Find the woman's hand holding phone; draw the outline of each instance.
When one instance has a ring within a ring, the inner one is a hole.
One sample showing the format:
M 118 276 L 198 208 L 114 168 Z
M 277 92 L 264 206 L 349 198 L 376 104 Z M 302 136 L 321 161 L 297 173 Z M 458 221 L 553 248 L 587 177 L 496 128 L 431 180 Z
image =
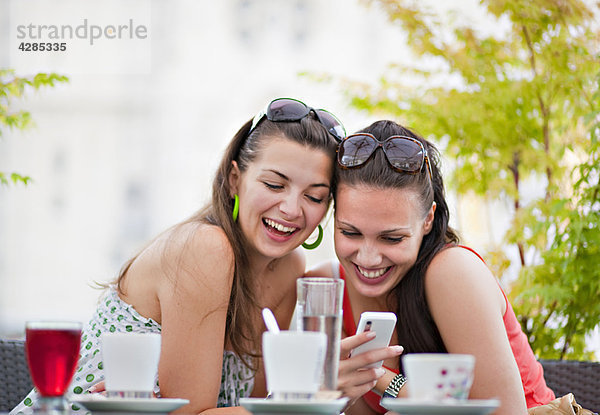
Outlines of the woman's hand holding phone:
M 343 339 L 341 343 L 341 357 L 338 375 L 338 389 L 342 391 L 343 395 L 350 398 L 348 406 L 352 405 L 354 401 L 375 387 L 377 380 L 385 374 L 385 369 L 382 368 L 380 362 L 389 358 L 396 357 L 402 353 L 403 349 L 401 346 L 387 346 L 389 338 L 382 347 L 377 343 L 372 343 L 378 338 L 386 337 L 384 332 L 381 337 L 379 333 L 372 329 L 368 331 L 357 332 L 358 334 Z
M 355 348 L 352 352 L 354 356 L 373 350 L 384 348 L 388 346 L 394 330 L 397 319 L 395 314 L 391 312 L 362 312 L 357 329 L 357 334 L 365 332 L 376 332 L 376 337 L 370 341 L 362 344 Z M 381 360 L 365 366 L 367 367 L 372 368 L 382 367 L 383 360 Z

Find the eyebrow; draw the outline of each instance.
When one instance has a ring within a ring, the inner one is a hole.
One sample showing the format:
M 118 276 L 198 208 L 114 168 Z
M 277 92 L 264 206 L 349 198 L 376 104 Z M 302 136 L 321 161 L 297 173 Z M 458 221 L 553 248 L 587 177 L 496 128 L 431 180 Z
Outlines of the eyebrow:
M 274 173 L 275 174 L 282 178 L 284 180 L 289 182 L 290 180 L 287 176 L 280 172 L 276 170 L 270 169 L 265 170 L 265 171 Z M 329 185 L 325 183 L 317 183 L 309 185 L 309 187 L 324 187 L 328 189 L 330 188 L 330 185 Z
M 406 232 L 410 231 L 410 227 L 406 227 L 402 228 L 398 228 L 381 231 L 380 234 L 390 234 L 396 232 Z M 337 222 L 342 225 L 352 228 L 354 230 L 359 231 L 359 229 L 349 223 L 338 220 Z

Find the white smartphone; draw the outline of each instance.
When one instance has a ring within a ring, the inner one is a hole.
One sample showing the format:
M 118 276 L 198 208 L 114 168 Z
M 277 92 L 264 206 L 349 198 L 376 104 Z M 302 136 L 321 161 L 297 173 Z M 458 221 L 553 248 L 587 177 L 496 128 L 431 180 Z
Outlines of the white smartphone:
M 351 357 L 371 350 L 383 348 L 388 346 L 394 330 L 397 319 L 395 314 L 391 312 L 363 312 L 360 318 L 356 333 L 357 334 L 368 331 L 372 331 L 376 332 L 376 337 L 368 342 L 361 345 L 351 351 Z M 368 368 L 378 368 L 382 366 L 384 360 L 364 366 Z

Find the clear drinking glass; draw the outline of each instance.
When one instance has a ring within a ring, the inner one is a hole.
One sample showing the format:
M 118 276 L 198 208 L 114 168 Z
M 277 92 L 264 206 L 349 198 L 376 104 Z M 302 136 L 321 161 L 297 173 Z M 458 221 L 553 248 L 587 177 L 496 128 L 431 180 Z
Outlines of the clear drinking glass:
M 342 304 L 344 285 L 344 281 L 340 279 L 311 277 L 297 279 L 297 325 L 299 330 L 324 332 L 327 336 L 327 348 L 321 385 L 321 390 L 328 391 L 336 391 L 337 385 L 338 369 L 339 365 L 342 319 Z
M 26 339 L 25 346 L 27 359 L 32 380 L 40 396 L 33 408 L 35 412 L 62 412 L 68 410 L 68 404 L 64 395 L 73 377 L 78 362 L 82 329 L 82 324 L 78 322 L 38 321 L 26 322 Z

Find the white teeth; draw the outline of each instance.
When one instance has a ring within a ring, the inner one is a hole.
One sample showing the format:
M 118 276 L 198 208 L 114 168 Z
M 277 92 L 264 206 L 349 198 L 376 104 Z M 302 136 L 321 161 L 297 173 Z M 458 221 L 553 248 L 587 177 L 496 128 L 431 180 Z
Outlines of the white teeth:
M 389 268 L 390 267 L 383 268 L 373 271 L 368 271 L 364 269 L 359 266 L 357 266 L 358 269 L 360 273 L 364 276 L 368 278 L 376 278 L 382 276 Z
M 285 232 L 287 233 L 295 231 L 298 228 L 287 227 L 280 224 L 274 221 L 269 219 L 265 219 L 265 223 L 281 232 Z

